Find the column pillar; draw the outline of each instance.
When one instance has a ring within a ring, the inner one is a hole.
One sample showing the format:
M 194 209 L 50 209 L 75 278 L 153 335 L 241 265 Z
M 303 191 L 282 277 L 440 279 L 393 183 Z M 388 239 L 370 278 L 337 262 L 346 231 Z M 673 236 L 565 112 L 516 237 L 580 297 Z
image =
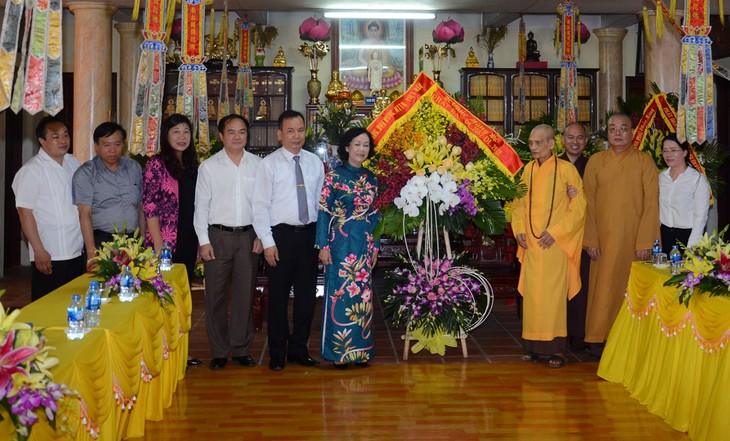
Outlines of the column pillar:
M 648 13 L 651 44 L 649 44 L 646 34 L 643 42 L 645 81 L 645 93 L 652 94 L 651 82 L 656 83 L 660 90 L 665 93 L 679 93 L 681 42 L 681 36 L 664 16 L 664 30 L 662 38 L 658 38 L 656 34 L 656 11 L 650 9 Z M 674 18 L 680 26 L 683 15 L 682 11 L 677 11 Z M 643 22 L 642 13 L 638 13 L 640 26 Z
M 93 158 L 93 130 L 101 123 L 109 120 L 111 115 L 112 67 L 112 15 L 117 11 L 116 7 L 106 4 L 82 1 L 68 4 L 69 9 L 74 15 L 74 89 L 73 142 L 74 154 L 81 163 Z
M 599 120 L 608 111 L 616 108 L 616 98 L 623 95 L 623 48 L 622 43 L 627 31 L 625 28 L 600 28 L 593 31 L 599 41 L 599 62 L 598 85 L 598 110 Z
M 126 130 L 130 130 L 130 126 L 132 110 L 132 104 L 137 71 L 140 54 L 140 46 L 143 40 L 142 31 L 142 27 L 139 23 L 133 22 L 118 22 L 114 26 L 120 35 L 120 49 L 119 84 L 120 86 L 118 95 L 119 105 L 119 114 L 118 121 Z

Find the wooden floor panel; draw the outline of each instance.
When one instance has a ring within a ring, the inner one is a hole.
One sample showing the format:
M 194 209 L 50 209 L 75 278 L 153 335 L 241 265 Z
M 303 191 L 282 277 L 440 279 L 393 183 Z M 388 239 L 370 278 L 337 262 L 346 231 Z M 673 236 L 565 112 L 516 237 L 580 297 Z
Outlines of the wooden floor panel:
M 165 412 L 164 421 L 147 424 L 146 438 L 152 440 L 208 439 L 225 440 L 274 439 L 279 440 L 457 440 L 497 439 L 512 440 L 687 440 L 686 434 L 675 431 L 629 396 L 622 386 L 600 380 L 595 374 L 595 365 L 586 363 L 571 364 L 560 370 L 546 370 L 543 366 L 526 364 L 405 364 L 374 365 L 366 369 L 336 370 L 330 366 L 310 368 L 288 365 L 284 372 L 273 372 L 263 367 L 251 368 L 231 367 L 215 372 L 202 368 L 190 369 L 174 398 L 173 406 Z
M 549 370 L 544 363 L 536 364 L 521 362 L 521 324 L 512 298 L 497 298 L 491 315 L 481 327 L 468 335 L 469 359 L 462 358 L 460 349 L 448 347 L 444 356 L 425 353 L 411 354 L 407 363 L 402 360 L 402 330 L 394 329 L 383 317 L 383 307 L 376 290 L 373 329 L 377 353 L 371 368 L 340 371 L 326 365 L 316 369 L 289 365 L 283 372 L 272 372 L 267 368 L 268 354 L 265 329 L 255 336 L 250 352 L 260 366 L 245 368 L 230 364 L 222 371 L 211 371 L 206 366 L 210 358 L 206 334 L 203 293 L 197 290 L 193 295 L 193 313 L 189 347 L 191 356 L 202 358 L 204 365 L 188 369 L 187 378 L 179 383 L 171 408 L 165 410 L 163 421 L 147 423 L 146 440 L 414 440 L 418 441 L 505 440 L 569 441 L 576 440 L 641 440 L 661 441 L 688 440 L 687 435 L 674 430 L 632 398 L 622 386 L 604 381 L 596 376 L 597 362 L 585 354 L 568 352 L 569 362 L 563 369 Z M 30 302 L 29 268 L 8 270 L 8 276 L 0 280 L 0 287 L 9 290 L 2 300 L 5 307 L 21 307 Z M 321 321 L 321 304 L 319 300 L 310 345 L 310 354 L 318 359 Z

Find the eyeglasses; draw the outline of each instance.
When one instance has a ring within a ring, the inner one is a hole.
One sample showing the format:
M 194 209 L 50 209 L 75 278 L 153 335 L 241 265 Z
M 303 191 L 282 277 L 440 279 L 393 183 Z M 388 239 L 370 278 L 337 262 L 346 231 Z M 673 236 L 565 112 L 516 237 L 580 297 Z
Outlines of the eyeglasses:
M 612 134 L 617 133 L 628 133 L 630 129 L 628 127 L 622 126 L 620 127 L 609 127 L 608 129 L 608 133 Z
M 676 154 L 682 152 L 682 150 L 680 149 L 662 149 L 662 154 L 666 155 L 671 154 Z

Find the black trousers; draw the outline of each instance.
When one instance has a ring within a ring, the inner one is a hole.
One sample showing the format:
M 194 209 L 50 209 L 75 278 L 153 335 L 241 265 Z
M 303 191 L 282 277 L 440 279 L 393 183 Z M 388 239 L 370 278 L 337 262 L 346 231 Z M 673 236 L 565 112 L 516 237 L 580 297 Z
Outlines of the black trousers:
M 662 224 L 661 227 L 661 232 L 662 252 L 667 254 L 668 257 L 673 245 L 678 245 L 678 242 L 686 246 L 691 233 L 691 229 L 675 228 L 666 226 Z
M 52 272 L 48 275 L 41 273 L 36 267 L 35 262 L 31 262 L 32 273 L 31 282 L 31 300 L 35 301 L 79 276 L 85 272 L 85 252 L 82 255 L 72 259 L 60 261 L 52 261 Z
M 586 320 L 587 303 L 589 280 L 590 258 L 584 249 L 581 253 L 581 261 L 580 276 L 582 286 L 578 294 L 567 302 L 567 322 L 568 344 L 574 348 L 578 348 L 585 345 L 584 341 Z
M 268 322 L 268 339 L 270 356 L 277 357 L 286 355 L 299 356 L 308 355 L 308 344 L 316 299 L 317 259 L 318 250 L 314 248 L 315 230 L 314 223 L 299 231 L 287 225 L 272 226 L 272 231 L 279 255 L 279 261 L 275 268 L 267 265 L 269 284 Z M 290 335 L 288 321 L 288 310 L 289 294 L 294 287 L 293 328 Z

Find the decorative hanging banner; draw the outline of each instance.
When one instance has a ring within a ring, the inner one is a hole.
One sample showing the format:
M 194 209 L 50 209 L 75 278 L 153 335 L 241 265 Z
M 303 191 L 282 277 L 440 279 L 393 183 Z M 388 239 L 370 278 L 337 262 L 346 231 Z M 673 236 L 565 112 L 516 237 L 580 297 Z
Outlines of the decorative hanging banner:
M 236 86 L 234 102 L 234 112 L 250 120 L 253 105 L 251 59 L 250 47 L 251 47 L 250 35 L 251 25 L 246 15 L 242 20 L 238 22 L 241 33 L 240 38 L 239 59 L 239 63 L 236 81 Z
M 9 107 L 12 94 L 13 80 L 13 75 L 17 57 L 18 41 L 20 30 L 20 24 L 22 20 L 25 4 L 24 0 L 7 0 L 0 38 L 0 75 L 0 111 L 4 110 Z
M 183 63 L 179 68 L 178 91 L 176 107 L 178 112 L 189 117 L 193 125 L 193 135 L 197 136 L 198 148 L 199 152 L 207 152 L 210 147 L 207 102 L 207 90 L 206 67 L 201 63 L 205 62 L 203 31 L 205 12 L 205 5 L 202 0 L 183 0 L 182 4 L 183 14 L 183 33 L 182 40 L 183 44 L 181 59 Z
M 375 144 L 386 142 L 395 129 L 404 124 L 417 109 L 421 100 L 430 100 L 434 108 L 438 110 L 462 131 L 486 153 L 502 172 L 512 178 L 523 165 L 517 154 L 507 142 L 494 130 L 460 104 L 422 71 L 406 92 L 385 108 L 371 123 L 368 128 L 373 137 Z
M 524 124 L 526 120 L 526 88 L 524 71 L 525 71 L 526 50 L 525 25 L 522 15 L 520 18 L 518 40 L 518 57 L 519 75 L 517 80 L 518 90 L 517 120 L 520 124 Z
M 715 113 L 713 93 L 714 86 L 713 81 L 711 41 L 709 35 L 711 28 L 709 24 L 709 9 L 708 0 L 687 0 L 683 25 L 682 29 L 685 34 L 681 41 L 680 82 L 677 134 L 677 138 L 681 141 L 687 140 L 691 143 L 700 143 L 715 137 Z
M 571 123 L 576 121 L 578 112 L 576 92 L 577 84 L 577 68 L 575 60 L 575 34 L 576 22 L 579 12 L 578 8 L 574 5 L 572 0 L 565 0 L 559 4 L 557 10 L 561 17 L 561 68 L 559 98 L 558 103 L 557 125 L 558 131 L 563 132 L 566 126 Z
M 148 156 L 154 155 L 159 150 L 159 135 L 162 111 L 162 100 L 165 72 L 165 53 L 167 49 L 164 43 L 166 36 L 166 9 L 165 0 L 147 0 L 143 33 L 145 39 L 141 46 L 141 51 L 135 85 L 130 126 L 130 134 L 129 149 L 131 154 L 144 154 Z
M 229 87 L 227 75 L 228 65 L 227 67 L 229 45 L 228 44 L 228 13 L 227 2 L 225 2 L 224 12 L 222 18 L 219 42 L 222 42 L 223 52 L 223 59 L 221 73 L 217 111 L 217 117 L 219 120 L 230 113 L 229 98 Z M 214 35 L 214 29 L 211 29 L 211 35 Z M 213 38 L 211 38 L 211 45 L 213 41 Z
M 63 107 L 62 78 L 62 4 L 60 0 L 28 2 L 27 9 L 23 1 L 7 0 L 2 30 L 0 49 L 0 111 L 10 107 L 16 113 L 23 109 L 32 114 L 44 111 L 51 115 L 57 114 Z M 25 25 L 21 47 L 21 60 L 13 86 L 13 76 L 17 54 L 20 23 L 25 11 Z

